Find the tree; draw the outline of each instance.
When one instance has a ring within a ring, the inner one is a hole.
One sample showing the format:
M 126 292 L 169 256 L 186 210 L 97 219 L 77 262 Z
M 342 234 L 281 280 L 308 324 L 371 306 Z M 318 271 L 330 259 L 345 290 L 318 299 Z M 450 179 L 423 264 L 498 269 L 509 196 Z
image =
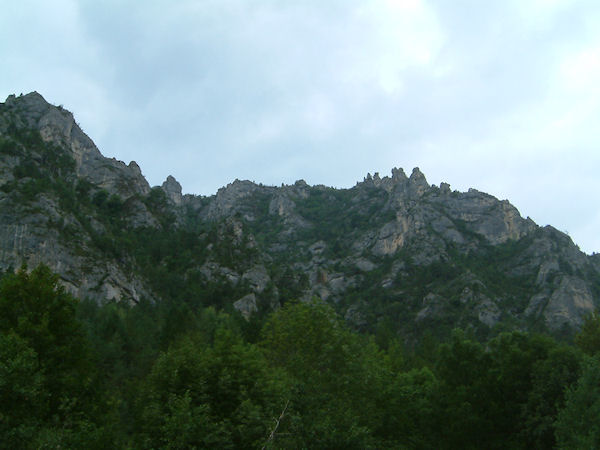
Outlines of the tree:
M 600 313 L 594 312 L 586 317 L 583 324 L 580 332 L 575 336 L 575 344 L 585 353 L 589 355 L 594 355 L 600 352 Z
M 556 433 L 557 447 L 561 449 L 595 449 L 600 448 L 600 357 L 596 356 L 586 362 L 582 375 L 576 385 L 567 390 L 564 408 L 559 412 L 556 424 Z
M 296 448 L 368 448 L 375 445 L 373 432 L 381 423 L 384 389 L 387 374 L 383 362 L 383 355 L 373 343 L 350 331 L 340 320 L 332 308 L 318 301 L 290 304 L 272 314 L 263 328 L 263 339 L 261 344 L 272 364 L 286 370 L 292 378 L 294 384 L 288 410 L 288 419 L 279 427 L 286 436 L 275 441 L 276 446 Z
M 58 276 L 53 274 L 47 266 L 40 265 L 29 274 L 24 266 L 15 275 L 5 277 L 0 284 L 0 330 L 6 333 L 13 333 L 23 339 L 37 354 L 37 370 L 42 371 L 46 378 L 46 384 L 51 393 L 50 408 L 56 410 L 66 395 L 73 395 L 73 387 L 84 388 L 91 369 L 88 350 L 82 328 L 75 315 L 77 301 L 58 283 Z
M 136 438 L 137 445 L 144 448 L 256 448 L 262 446 L 268 438 L 274 418 L 278 417 L 288 395 L 286 390 L 285 375 L 282 371 L 269 368 L 266 359 L 255 345 L 243 343 L 241 339 L 230 330 L 223 328 L 217 330 L 213 345 L 196 336 L 188 335 L 159 356 L 141 390 L 138 402 L 140 432 Z
M 462 330 L 454 330 L 450 342 L 440 346 L 435 371 L 436 376 L 439 381 L 439 389 L 434 408 L 438 416 L 436 420 L 436 426 L 439 430 L 439 440 L 443 448 L 492 448 L 490 444 L 493 434 L 493 424 L 490 418 L 490 410 L 494 408 L 491 389 L 491 369 L 492 363 L 491 356 L 481 344 L 466 336 Z
M 555 425 L 559 409 L 564 406 L 566 390 L 576 382 L 581 372 L 581 354 L 577 349 L 571 346 L 554 342 L 549 349 L 546 357 L 534 361 L 531 372 L 531 386 L 529 390 L 526 403 L 521 409 L 522 438 L 527 448 L 555 448 L 556 444 L 555 437 Z
M 40 419 L 46 415 L 48 402 L 44 390 L 44 376 L 37 368 L 37 354 L 23 339 L 13 333 L 0 333 L 0 439 L 5 447 L 18 448 L 22 447 L 35 436 L 36 430 L 40 425 Z
M 77 446 L 73 443 L 79 439 L 87 441 L 89 447 L 93 447 L 101 434 L 96 425 L 99 415 L 96 409 L 102 410 L 103 405 L 93 383 L 94 369 L 90 359 L 89 349 L 82 328 L 76 319 L 75 310 L 77 302 L 58 282 L 58 277 L 52 273 L 48 267 L 40 265 L 29 274 L 24 266 L 15 274 L 4 276 L 0 282 L 0 339 L 3 364 L 0 369 L 0 396 L 3 400 L 1 410 L 3 424 L 18 422 L 23 413 L 23 408 L 27 408 L 27 419 L 24 424 L 30 424 L 33 428 L 29 430 L 28 445 L 43 446 L 49 443 L 66 446 Z M 1 441 L 11 436 L 3 435 Z
M 463 332 L 455 331 L 450 343 L 441 345 L 436 370 L 440 385 L 437 397 L 442 446 L 446 448 L 552 448 L 554 444 L 554 424 L 558 409 L 564 403 L 564 388 L 578 378 L 580 360 L 578 351 L 560 344 L 548 336 L 517 332 L 503 333 L 490 341 L 485 346 L 466 337 Z
M 425 367 L 404 372 L 399 372 L 385 388 L 385 401 L 381 406 L 384 412 L 380 427 L 376 432 L 384 438 L 385 447 L 392 448 L 435 448 L 437 440 L 434 411 L 434 399 L 438 392 L 438 381 L 429 368 Z

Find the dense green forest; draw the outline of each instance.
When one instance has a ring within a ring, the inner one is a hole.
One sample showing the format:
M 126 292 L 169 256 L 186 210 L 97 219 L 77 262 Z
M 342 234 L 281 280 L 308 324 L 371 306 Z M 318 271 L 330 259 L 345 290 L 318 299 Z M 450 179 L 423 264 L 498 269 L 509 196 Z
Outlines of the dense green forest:
M 384 340 L 350 330 L 330 307 L 319 301 L 304 303 L 291 301 L 269 315 L 246 320 L 238 313 L 179 301 L 141 302 L 135 306 L 113 302 L 100 305 L 91 301 L 78 301 L 68 294 L 48 268 L 42 265 L 29 272 L 25 269 L 5 274 L 0 282 L 0 447 L 5 448 L 342 448 L 346 449 L 389 448 L 598 448 L 600 444 L 600 316 L 590 316 L 571 345 L 545 335 L 514 331 L 497 334 L 483 343 L 467 331 L 456 330 L 443 343 L 429 333 L 416 348 L 407 349 L 394 339 Z

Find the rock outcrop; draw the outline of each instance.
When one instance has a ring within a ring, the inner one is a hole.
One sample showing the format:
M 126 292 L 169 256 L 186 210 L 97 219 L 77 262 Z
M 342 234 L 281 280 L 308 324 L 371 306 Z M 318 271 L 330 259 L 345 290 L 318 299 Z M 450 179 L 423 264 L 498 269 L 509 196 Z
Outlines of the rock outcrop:
M 129 196 L 135 194 L 147 194 L 150 188 L 135 160 L 128 165 L 113 158 L 106 158 L 102 155 L 93 142 L 81 129 L 70 112 L 62 108 L 50 105 L 37 91 L 20 97 L 10 96 L 2 106 L 0 114 L 0 132 L 5 135 L 10 127 L 19 130 L 36 130 L 43 140 L 54 144 L 63 149 L 67 150 L 76 163 L 76 170 L 77 176 L 88 180 L 112 193 L 116 193 L 122 196 Z
M 182 204 L 182 188 L 180 184 L 173 176 L 169 175 L 161 187 L 167 196 L 168 199 L 178 206 Z
M 182 193 L 182 186 L 170 175 L 160 187 L 150 189 L 138 165 L 104 157 L 66 109 L 48 104 L 37 92 L 18 97 L 10 96 L 0 107 L 0 268 L 6 270 L 27 263 L 31 268 L 42 261 L 51 267 L 74 295 L 105 301 L 112 298 L 122 301 L 158 300 L 170 291 L 161 287 L 161 280 L 149 279 L 146 274 L 167 274 L 183 286 L 190 282 L 192 293 L 218 305 L 230 304 L 247 318 L 264 308 L 275 308 L 289 300 L 320 298 L 333 304 L 350 323 L 360 329 L 375 330 L 381 320 L 396 320 L 400 333 L 406 335 L 427 327 L 458 326 L 489 330 L 505 320 L 521 328 L 544 326 L 557 334 L 580 326 L 585 315 L 596 309 L 600 301 L 600 255 L 585 256 L 567 236 L 551 227 L 539 228 L 530 218 L 523 218 L 512 204 L 471 188 L 468 192 L 452 191 L 449 184 L 430 185 L 418 167 L 408 177 L 401 168 L 392 169 L 391 176 L 369 175 L 349 190 L 307 185 L 303 180 L 276 188 L 238 179 L 207 198 Z M 149 239 L 136 239 L 140 232 Z
M 99 235 L 106 231 L 101 223 L 89 217 L 88 231 L 72 212 L 65 211 L 64 201 L 56 191 L 66 183 L 77 183 L 80 179 L 95 191 L 105 190 L 107 198 L 111 194 L 123 198 L 133 198 L 138 195 L 146 195 L 151 189 L 134 160 L 128 165 L 114 159 L 105 158 L 75 121 L 72 114 L 61 107 L 56 107 L 47 103 L 40 94 L 35 92 L 20 97 L 10 96 L 0 107 L 0 135 L 3 139 L 5 151 L 0 153 L 1 178 L 0 185 L 6 187 L 0 194 L 0 269 L 17 268 L 24 264 L 31 268 L 43 262 L 57 273 L 70 292 L 81 298 L 90 297 L 102 301 L 113 299 L 137 302 L 143 297 L 154 298 L 142 279 L 130 273 L 122 262 L 108 260 L 94 249 L 90 234 Z M 155 222 L 141 202 L 133 200 L 129 205 L 133 213 L 130 218 L 134 225 L 146 224 Z M 23 200 L 20 189 L 36 186 L 36 179 L 45 190 L 27 201 Z M 46 165 L 48 160 L 56 159 L 54 168 L 49 171 Z

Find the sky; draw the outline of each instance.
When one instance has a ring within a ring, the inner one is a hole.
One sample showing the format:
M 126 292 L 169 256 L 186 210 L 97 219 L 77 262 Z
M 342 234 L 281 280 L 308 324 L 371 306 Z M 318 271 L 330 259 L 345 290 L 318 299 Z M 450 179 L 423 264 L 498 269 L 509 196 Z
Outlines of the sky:
M 151 185 L 159 185 L 171 174 L 182 184 L 184 193 L 210 195 L 237 178 L 270 185 L 291 184 L 302 178 L 308 183 L 348 188 L 370 174 L 390 175 L 392 167 L 420 168 L 432 185 L 447 182 L 456 190 L 476 189 L 510 201 L 526 217 L 568 233 L 585 253 L 600 252 L 600 4 L 599 0 L 204 0 L 52 0 L 0 0 L 0 102 L 9 95 L 39 91 L 49 102 L 67 108 L 105 156 L 138 163 Z

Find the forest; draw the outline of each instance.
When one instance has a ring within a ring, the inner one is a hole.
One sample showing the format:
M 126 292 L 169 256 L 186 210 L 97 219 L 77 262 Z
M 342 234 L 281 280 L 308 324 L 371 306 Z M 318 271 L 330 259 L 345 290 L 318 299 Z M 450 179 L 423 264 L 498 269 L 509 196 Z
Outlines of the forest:
M 428 332 L 413 349 L 396 339 L 384 339 L 349 328 L 330 306 L 316 299 L 311 302 L 290 301 L 271 313 L 244 318 L 236 311 L 178 301 L 126 303 L 79 300 L 71 296 L 47 266 L 4 272 L 0 281 L 0 447 L 10 449 L 44 448 L 131 449 L 236 448 L 445 449 L 600 448 L 600 315 L 590 315 L 572 343 L 539 333 L 516 331 L 494 333 L 485 341 L 468 330 L 456 329 L 444 340 Z

